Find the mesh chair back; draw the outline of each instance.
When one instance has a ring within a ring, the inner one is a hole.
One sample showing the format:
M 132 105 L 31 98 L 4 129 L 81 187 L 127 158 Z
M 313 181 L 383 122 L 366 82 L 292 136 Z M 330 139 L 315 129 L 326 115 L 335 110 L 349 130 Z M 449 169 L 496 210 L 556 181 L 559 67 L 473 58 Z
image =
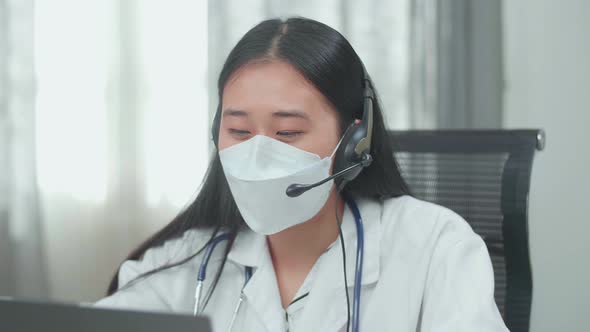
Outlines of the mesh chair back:
M 460 214 L 485 241 L 491 256 L 495 277 L 495 300 L 508 328 L 513 332 L 529 331 L 532 284 L 529 250 L 527 210 L 532 162 L 535 151 L 543 148 L 544 136 L 541 130 L 443 130 L 437 131 L 412 130 L 391 132 L 395 147 L 396 155 L 402 174 L 414 196 L 449 208 Z

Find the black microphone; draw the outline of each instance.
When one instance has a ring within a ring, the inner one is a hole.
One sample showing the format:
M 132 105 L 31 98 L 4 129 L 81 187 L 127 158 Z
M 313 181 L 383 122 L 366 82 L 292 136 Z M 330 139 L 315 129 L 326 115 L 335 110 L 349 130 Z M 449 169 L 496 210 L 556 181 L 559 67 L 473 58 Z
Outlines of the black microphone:
M 324 179 L 312 184 L 292 184 L 287 187 L 286 191 L 286 195 L 290 197 L 297 197 L 311 189 L 321 185 L 328 181 L 342 176 L 346 174 L 359 167 L 365 167 L 369 166 L 372 161 L 372 157 L 368 154 L 363 154 L 363 160 L 355 164 Z

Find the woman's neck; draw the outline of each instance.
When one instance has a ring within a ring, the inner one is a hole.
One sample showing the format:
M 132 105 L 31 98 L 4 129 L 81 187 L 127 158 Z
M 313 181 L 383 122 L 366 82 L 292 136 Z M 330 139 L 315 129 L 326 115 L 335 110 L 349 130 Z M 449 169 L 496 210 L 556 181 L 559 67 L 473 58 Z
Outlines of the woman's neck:
M 335 213 L 342 217 L 343 207 L 342 199 L 336 191 L 332 191 L 327 202 L 317 215 L 308 221 L 267 237 L 268 244 L 281 296 L 282 303 L 284 308 L 291 302 L 308 274 L 319 257 L 338 237 L 338 230 Z

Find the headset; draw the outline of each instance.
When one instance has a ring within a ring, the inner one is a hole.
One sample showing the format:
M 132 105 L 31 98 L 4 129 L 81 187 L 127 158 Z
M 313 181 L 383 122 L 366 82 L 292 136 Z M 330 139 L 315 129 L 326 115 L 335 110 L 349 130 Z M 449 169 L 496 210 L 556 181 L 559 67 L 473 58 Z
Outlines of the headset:
M 372 161 L 371 150 L 372 137 L 374 118 L 374 104 L 375 96 L 371 81 L 363 65 L 363 111 L 361 120 L 358 124 L 353 121 L 349 126 L 342 137 L 340 145 L 335 155 L 333 170 L 333 177 L 338 177 L 335 181 L 338 187 L 343 188 L 349 182 L 353 180 L 359 175 L 362 170 L 370 165 Z

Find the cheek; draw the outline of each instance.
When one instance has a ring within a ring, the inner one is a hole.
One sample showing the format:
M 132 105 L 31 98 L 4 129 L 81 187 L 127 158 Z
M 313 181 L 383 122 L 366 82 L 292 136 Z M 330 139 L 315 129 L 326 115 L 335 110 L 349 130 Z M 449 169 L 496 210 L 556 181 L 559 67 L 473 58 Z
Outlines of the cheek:
M 222 150 L 238 143 L 239 143 L 239 141 L 233 138 L 225 129 L 223 121 L 222 121 L 220 125 L 219 131 L 218 144 L 218 150 Z
M 301 146 L 297 146 L 297 147 L 316 154 L 323 158 L 328 157 L 333 153 L 340 139 L 340 128 L 338 118 L 335 116 L 326 116 L 328 117 L 323 117 L 319 120 L 314 122 L 313 130 L 309 132 L 305 139 L 301 142 Z
M 229 143 L 227 136 L 222 133 L 220 133 L 218 142 L 218 146 L 217 146 L 220 151 L 232 145 L 230 141 Z

